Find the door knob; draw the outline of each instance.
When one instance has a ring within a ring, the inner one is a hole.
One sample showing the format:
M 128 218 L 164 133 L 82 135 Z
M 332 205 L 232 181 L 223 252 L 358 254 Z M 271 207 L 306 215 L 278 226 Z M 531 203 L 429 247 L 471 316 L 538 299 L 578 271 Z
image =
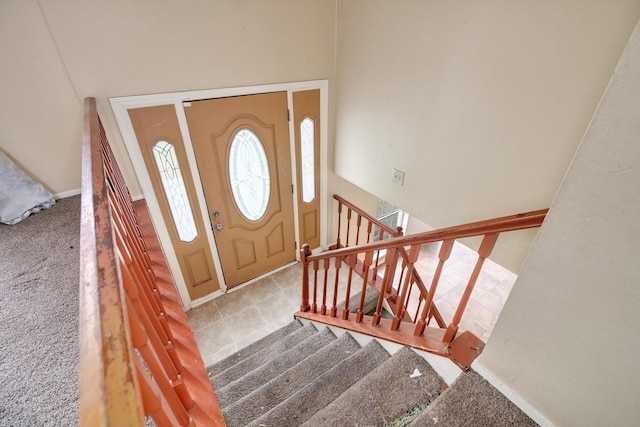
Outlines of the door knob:
M 221 231 L 223 230 L 223 226 L 221 222 L 217 222 L 215 225 L 215 227 L 217 231 Z

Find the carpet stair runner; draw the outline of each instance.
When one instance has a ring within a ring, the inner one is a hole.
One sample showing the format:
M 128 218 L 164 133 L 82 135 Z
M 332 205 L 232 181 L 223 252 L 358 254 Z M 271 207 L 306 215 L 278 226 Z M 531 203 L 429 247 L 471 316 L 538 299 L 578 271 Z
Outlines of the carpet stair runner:
M 304 325 L 297 320 L 208 368 L 209 376 L 228 426 L 278 427 L 355 426 L 464 426 L 537 425 L 474 371 L 465 372 L 448 390 L 444 381 L 422 357 L 409 348 L 402 348 L 392 356 L 374 339 L 362 348 L 348 332 L 337 337 L 327 328 L 316 329 L 312 324 Z M 451 416 L 455 411 L 460 411 L 461 417 Z M 487 396 L 491 402 L 489 406 L 485 403 Z

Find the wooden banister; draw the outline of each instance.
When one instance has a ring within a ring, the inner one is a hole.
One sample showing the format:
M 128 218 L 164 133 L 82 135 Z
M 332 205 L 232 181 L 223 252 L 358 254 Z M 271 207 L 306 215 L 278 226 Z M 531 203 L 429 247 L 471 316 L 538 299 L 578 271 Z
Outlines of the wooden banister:
M 101 141 L 101 133 L 96 110 L 95 102 L 85 102 L 85 109 L 83 143 L 83 176 L 80 245 L 80 313 L 79 422 L 81 426 L 144 426 L 142 403 L 135 373 L 133 348 L 127 326 L 126 307 L 123 291 L 119 285 L 117 264 L 110 217 L 107 182 L 103 171 L 101 146 L 91 141 Z
M 180 305 L 174 283 L 158 278 L 156 270 L 166 276 L 164 260 L 152 260 L 143 234 L 128 190 L 110 148 L 96 109 L 95 99 L 85 99 L 85 126 L 83 140 L 83 177 L 81 233 L 80 350 L 80 426 L 146 426 L 145 416 L 151 416 L 158 426 L 225 426 L 224 422 L 186 316 Z
M 353 213 L 358 216 L 356 235 L 360 234 L 361 218 L 393 236 L 386 240 L 372 241 L 367 234 L 367 243 L 348 246 L 349 230 L 345 238 L 338 237 L 335 248 L 325 252 L 313 255 L 306 245 L 302 248 L 303 280 L 302 286 L 303 302 L 297 316 L 345 328 L 443 355 L 450 355 L 449 349 L 458 334 L 459 325 L 485 261 L 492 251 L 500 233 L 538 227 L 542 224 L 548 210 L 546 209 L 465 224 L 402 237 L 401 229 L 391 229 L 339 196 L 333 196 L 338 201 L 339 221 L 345 206 L 348 210 L 346 227 L 348 231 Z M 435 293 L 445 264 L 449 259 L 455 240 L 475 236 L 483 237 L 478 253 L 478 259 L 451 321 L 447 324 L 434 304 Z M 428 289 L 414 266 L 422 245 L 428 243 L 441 243 L 437 266 Z M 361 276 L 363 280 L 359 305 L 354 316 L 349 315 L 349 300 L 353 283 L 353 272 Z M 369 315 L 363 312 L 367 285 L 373 285 L 380 291 L 375 310 Z M 418 292 L 418 304 L 413 317 L 408 310 L 412 292 Z M 383 308 L 385 301 L 392 310 L 392 320 L 383 319 Z M 326 310 L 328 292 L 333 293 L 330 310 Z M 338 316 L 337 310 L 338 302 L 345 305 L 342 315 Z M 384 264 L 379 266 L 380 252 L 385 251 Z M 429 320 L 436 319 L 437 327 L 430 326 Z M 317 280 L 319 268 L 323 277 L 322 281 Z M 320 306 L 316 303 L 320 292 L 322 300 Z M 332 277 L 333 289 L 326 287 Z M 308 273 L 311 267 L 314 272 L 313 276 Z M 339 281 L 346 276 L 346 284 Z
M 397 247 L 438 242 L 445 240 L 458 239 L 480 236 L 491 233 L 498 233 L 540 227 L 549 209 L 544 209 L 523 213 L 450 227 L 400 237 L 396 237 L 386 240 L 362 244 L 355 247 L 344 247 L 312 255 L 308 261 L 319 260 L 338 256 L 343 257 L 352 254 L 356 254 L 361 252 L 382 250 Z

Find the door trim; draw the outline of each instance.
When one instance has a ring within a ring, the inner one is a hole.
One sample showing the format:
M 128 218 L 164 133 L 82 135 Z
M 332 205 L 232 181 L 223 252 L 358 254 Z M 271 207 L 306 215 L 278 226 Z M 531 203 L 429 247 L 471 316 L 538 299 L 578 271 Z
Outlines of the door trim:
M 226 292 L 226 287 L 207 209 L 196 160 L 183 106 L 183 102 L 273 92 L 287 92 L 288 106 L 292 110 L 292 93 L 300 90 L 320 89 L 320 119 L 321 123 L 320 148 L 320 209 L 321 221 L 320 225 L 321 247 L 326 247 L 327 183 L 328 117 L 328 79 L 277 84 L 180 92 L 161 94 L 118 97 L 109 98 L 112 110 L 146 202 L 162 248 L 172 248 L 171 242 L 167 228 L 162 218 L 161 212 L 128 113 L 128 109 L 174 104 L 191 172 L 195 185 L 195 191 L 200 207 L 200 213 L 205 220 L 207 238 L 214 258 L 214 266 L 221 286 L 221 290 L 201 298 L 191 300 L 174 252 L 170 250 L 163 251 L 186 311 Z M 289 122 L 293 185 L 297 188 L 295 169 L 295 137 L 293 131 L 293 119 Z M 294 224 L 297 241 L 299 245 L 297 210 L 297 192 L 294 192 Z M 295 259 L 299 259 L 299 247 Z

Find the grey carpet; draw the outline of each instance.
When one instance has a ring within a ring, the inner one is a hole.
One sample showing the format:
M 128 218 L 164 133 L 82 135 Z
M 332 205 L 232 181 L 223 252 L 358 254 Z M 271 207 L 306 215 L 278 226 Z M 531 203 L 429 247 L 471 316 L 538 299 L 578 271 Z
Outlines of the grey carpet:
M 288 350 L 275 355 L 272 359 L 263 365 L 221 388 L 214 387 L 219 405 L 224 408 L 265 384 L 314 353 L 337 338 L 328 328 L 324 328 Z
M 346 390 L 390 357 L 386 350 L 376 341 L 371 341 L 370 343 L 328 371 L 264 415 L 250 423 L 249 426 L 256 427 L 294 427 L 298 426 L 308 419 L 315 413 L 325 407 L 337 398 Z
M 482 377 L 474 371 L 470 370 L 460 376 L 452 386 L 448 389 L 419 416 L 409 426 L 414 427 L 441 426 L 454 427 L 476 427 L 537 426 L 537 424 Z
M 372 286 L 367 285 L 364 304 L 363 314 L 371 314 L 375 311 L 380 294 L 378 290 Z M 353 313 L 357 312 L 359 308 L 361 296 L 362 292 L 358 292 L 351 296 L 349 300 L 349 311 Z M 339 314 L 343 311 L 344 307 L 344 301 L 340 301 L 336 306 Z M 357 279 L 355 282 L 357 283 Z
M 316 378 L 357 351 L 360 347 L 350 334 L 345 334 L 319 351 L 253 392 L 223 409 L 223 414 L 228 427 L 245 426 L 254 419 L 262 415 L 309 383 L 310 379 Z
M 52 208 L 41 211 L 12 226 L 0 224 L 0 426 L 77 426 L 78 408 L 78 312 L 80 196 L 60 200 Z
M 209 376 L 214 389 L 218 389 L 241 377 L 273 359 L 317 332 L 319 331 L 311 324 L 308 324 L 283 337 L 274 343 L 241 361 L 229 368 L 213 376 Z
M 433 400 L 442 392 L 444 382 L 424 359 L 412 350 L 405 347 L 400 350 L 389 359 L 349 389 L 333 402 L 317 413 L 302 425 L 310 427 L 315 426 L 383 426 L 418 405 Z M 414 379 L 410 377 L 416 368 L 422 374 Z
M 208 368 L 209 376 L 212 377 L 231 367 L 276 342 L 283 337 L 302 327 L 302 322 L 295 320 L 284 327 L 275 331 L 268 335 L 220 361 Z

